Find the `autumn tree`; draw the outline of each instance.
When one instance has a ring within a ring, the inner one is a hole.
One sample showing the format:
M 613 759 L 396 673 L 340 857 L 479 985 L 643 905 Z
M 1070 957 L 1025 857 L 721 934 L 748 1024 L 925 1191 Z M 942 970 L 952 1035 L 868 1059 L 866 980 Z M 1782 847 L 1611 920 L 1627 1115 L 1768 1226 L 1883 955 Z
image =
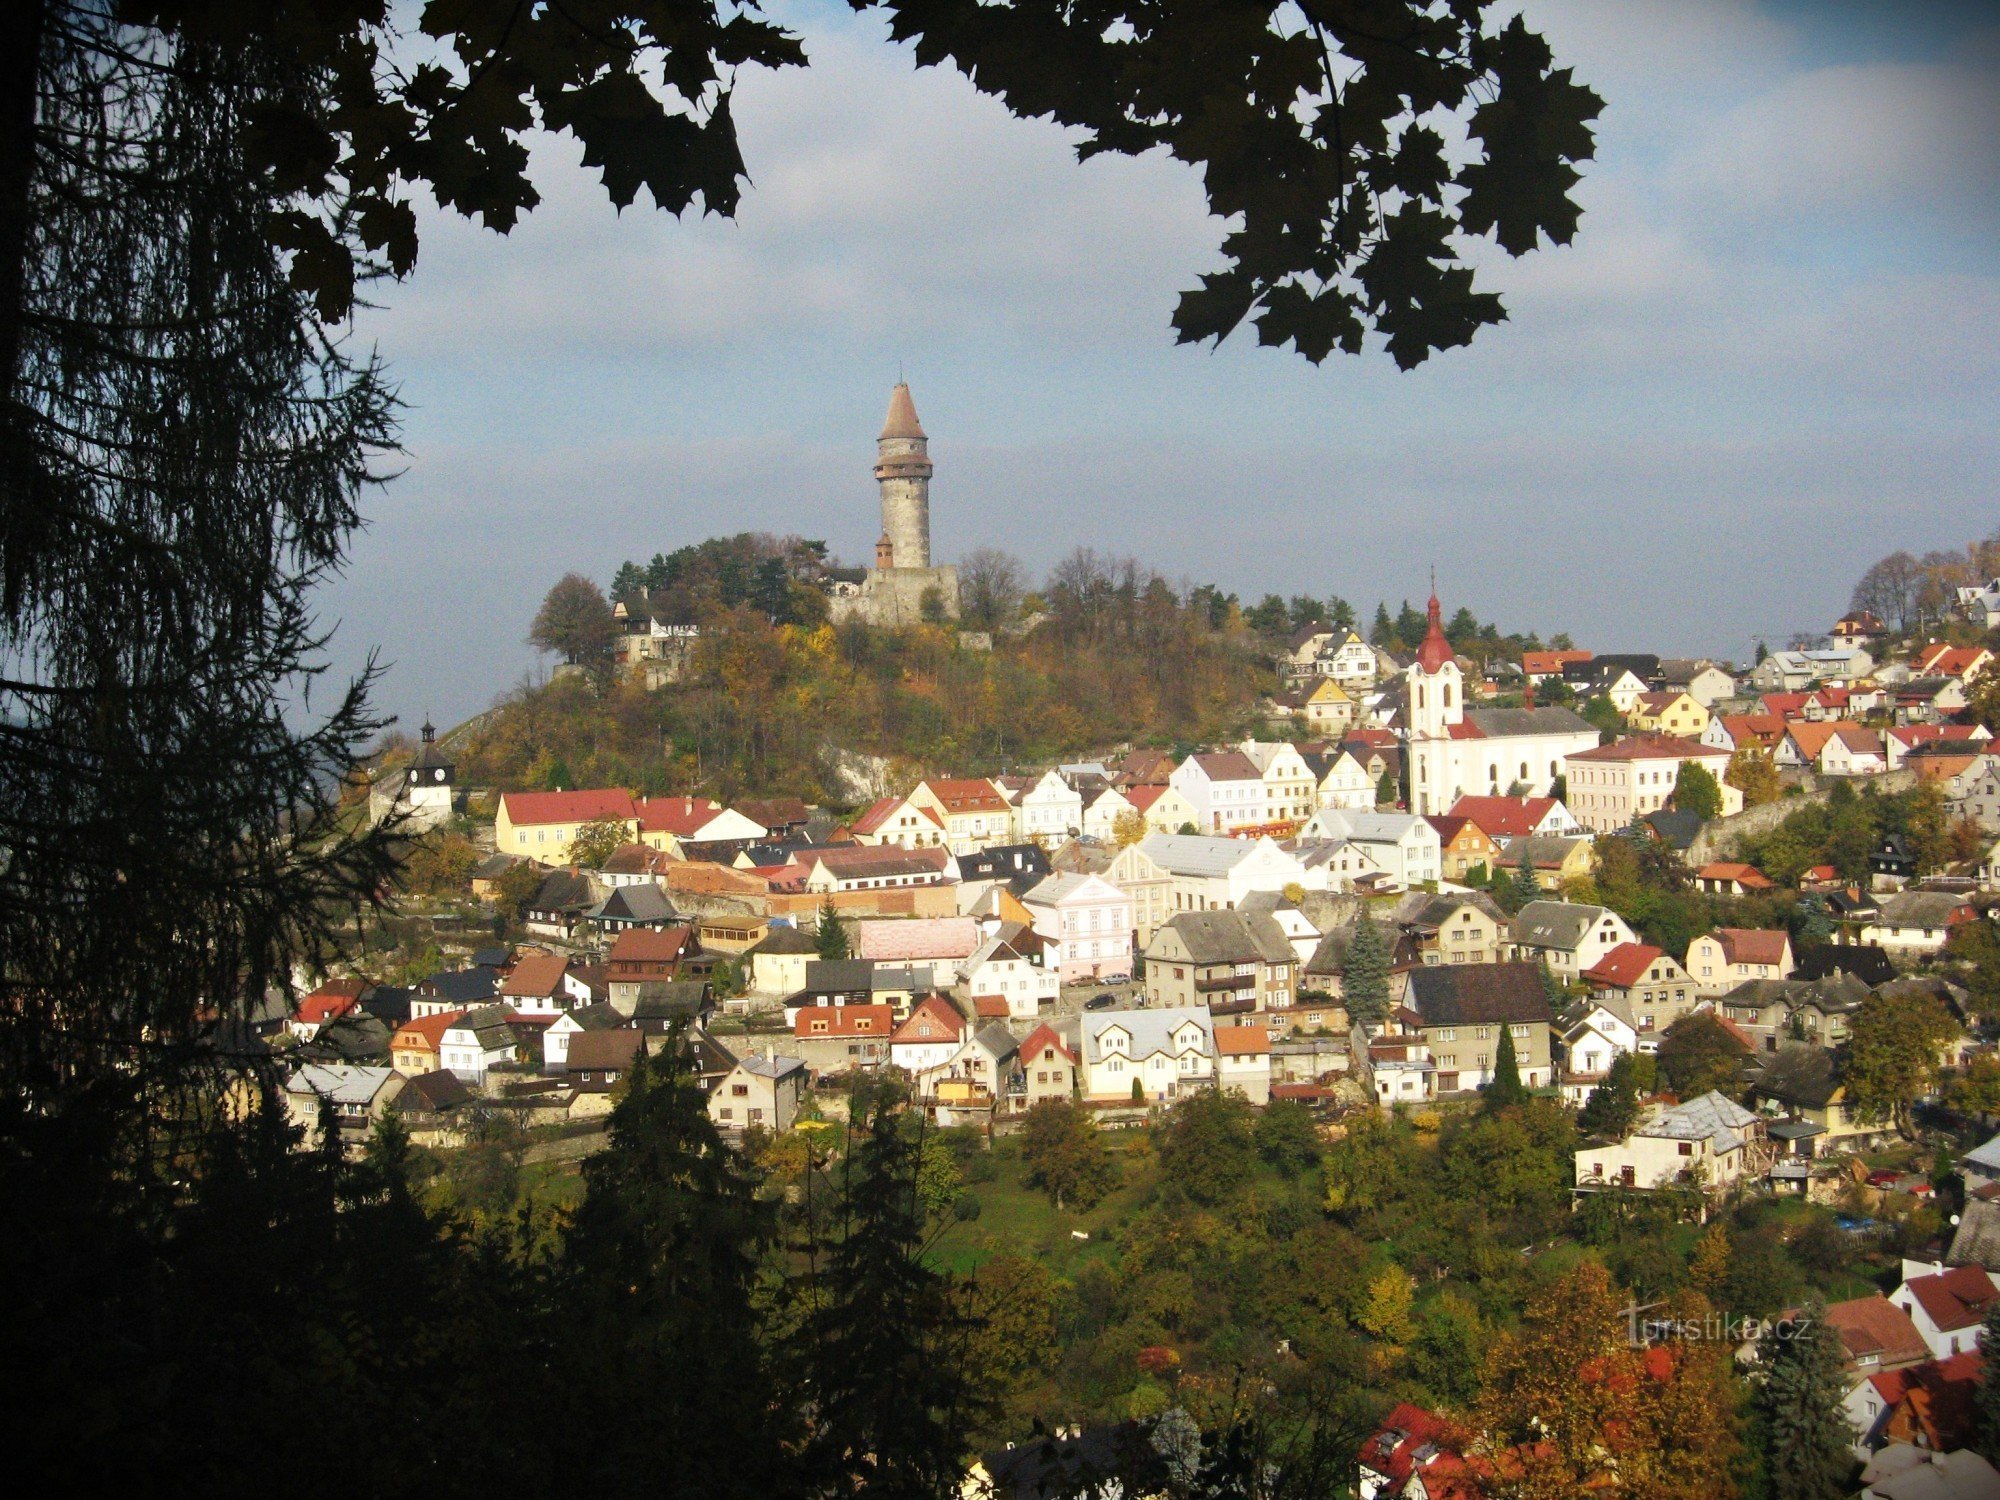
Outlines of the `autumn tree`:
M 1944 1090 L 1945 1102 L 1956 1112 L 1984 1119 L 2000 1114 L 2000 1058 L 1991 1053 L 1984 1052 L 1972 1055 L 1961 1072 L 1947 1083 Z
M 522 860 L 503 871 L 494 883 L 496 888 L 495 902 L 503 916 L 511 920 L 520 918 L 543 885 L 547 872 L 529 860 Z
M 615 851 L 630 839 L 630 825 L 628 821 L 614 816 L 605 816 L 582 825 L 574 836 L 567 852 L 568 864 L 582 868 L 596 869 L 604 865 Z
M 1814 1298 L 1798 1316 L 1779 1324 L 1770 1337 L 1763 1381 L 1757 1395 L 1757 1406 L 1765 1425 L 1764 1467 L 1774 1500 L 1838 1500 L 1850 1492 L 1853 1431 L 1843 1409 L 1847 1383 L 1836 1333 L 1826 1321 L 1824 1302 Z
M 1044 1191 L 1059 1212 L 1069 1206 L 1083 1211 L 1093 1207 L 1116 1180 L 1116 1169 L 1105 1152 L 1098 1132 L 1088 1113 L 1069 1100 L 1044 1099 L 1030 1109 L 1024 1121 L 1022 1155 L 1028 1182 Z
M 1121 849 L 1144 840 L 1149 831 L 1149 826 L 1143 813 L 1134 808 L 1127 808 L 1117 814 L 1112 827 L 1113 842 Z
M 1667 1088 L 1684 1100 L 1715 1090 L 1733 1096 L 1739 1088 L 1742 1064 L 1749 1051 L 1742 1040 L 1711 1012 L 1701 1011 L 1679 1018 L 1663 1035 L 1656 1054 L 1658 1071 Z
M 1720 789 L 1712 772 L 1695 761 L 1686 761 L 1680 766 L 1673 792 L 1673 803 L 1677 810 L 1694 814 L 1704 821 L 1710 821 L 1722 815 L 1722 799 Z
M 1398 1346 L 1407 1345 L 1415 1335 L 1416 1327 L 1413 1317 L 1415 1284 L 1408 1272 L 1393 1264 L 1386 1267 L 1369 1281 L 1365 1297 L 1355 1315 L 1356 1323 L 1388 1344 Z
M 405 880 L 412 889 L 431 895 L 462 894 L 482 856 L 471 841 L 460 834 L 440 834 L 433 832 L 418 840 L 407 857 L 404 869 Z
M 1782 791 L 1782 784 L 1775 764 L 1769 753 L 1746 745 L 1733 752 L 1724 774 L 1724 782 L 1742 792 L 1745 809 L 1778 801 Z
M 1870 993 L 1852 1018 L 1841 1076 L 1848 1100 L 1858 1119 L 1871 1122 L 1888 1121 L 1907 1139 L 1913 1135 L 1912 1114 L 1916 1101 L 1932 1092 L 1939 1076 L 1945 1049 L 1962 1033 L 1959 1026 L 1936 995 L 1921 990 L 1898 993 Z
M 531 626 L 527 643 L 570 664 L 595 664 L 606 658 L 616 637 L 616 626 L 611 608 L 597 584 L 582 574 L 571 572 L 550 588 Z
M 1018 615 L 1025 590 L 1025 573 L 1018 559 L 999 549 L 983 546 L 965 555 L 959 562 L 961 620 L 968 628 L 990 631 L 1013 622 Z

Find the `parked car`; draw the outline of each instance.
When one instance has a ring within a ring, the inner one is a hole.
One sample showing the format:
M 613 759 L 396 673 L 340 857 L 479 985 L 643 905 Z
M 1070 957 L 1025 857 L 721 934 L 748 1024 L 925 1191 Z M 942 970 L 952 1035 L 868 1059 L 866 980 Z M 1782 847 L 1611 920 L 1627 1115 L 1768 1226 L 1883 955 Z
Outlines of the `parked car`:
M 1098 994 L 1085 1002 L 1084 1009 L 1093 1011 L 1107 1009 L 1115 1005 L 1117 1001 L 1114 995 L 1107 992 Z

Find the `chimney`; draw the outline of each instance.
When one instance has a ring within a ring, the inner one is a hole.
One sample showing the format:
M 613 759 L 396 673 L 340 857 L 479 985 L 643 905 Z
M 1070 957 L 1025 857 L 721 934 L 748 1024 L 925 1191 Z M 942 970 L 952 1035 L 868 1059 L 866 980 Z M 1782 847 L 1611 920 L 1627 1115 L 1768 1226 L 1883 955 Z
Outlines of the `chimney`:
M 877 570 L 887 570 L 893 568 L 893 544 L 886 531 L 878 540 L 875 551 Z

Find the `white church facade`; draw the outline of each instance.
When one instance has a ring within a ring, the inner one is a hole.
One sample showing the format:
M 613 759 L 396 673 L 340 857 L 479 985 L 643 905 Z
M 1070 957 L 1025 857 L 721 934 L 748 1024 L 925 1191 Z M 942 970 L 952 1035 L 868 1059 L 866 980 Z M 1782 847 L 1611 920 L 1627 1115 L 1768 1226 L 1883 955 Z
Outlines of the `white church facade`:
M 1420 815 L 1443 815 L 1462 795 L 1549 795 L 1567 757 L 1598 746 L 1598 730 L 1582 717 L 1565 708 L 1467 709 L 1463 676 L 1441 626 L 1441 605 L 1433 592 L 1428 605 L 1428 634 L 1407 674 L 1403 737 L 1410 795 L 1409 810 Z

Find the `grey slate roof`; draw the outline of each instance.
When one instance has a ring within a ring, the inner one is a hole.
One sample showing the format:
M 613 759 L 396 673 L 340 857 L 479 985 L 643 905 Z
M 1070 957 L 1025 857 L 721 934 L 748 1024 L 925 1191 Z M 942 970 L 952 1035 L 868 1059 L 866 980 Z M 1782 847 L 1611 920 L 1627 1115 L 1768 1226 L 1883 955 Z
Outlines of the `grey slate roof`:
M 643 923 L 672 921 L 678 917 L 678 911 L 657 884 L 643 884 L 617 887 L 586 914 L 590 919 L 598 921 Z
M 1965 897 L 1947 892 L 1905 891 L 1881 902 L 1880 919 L 1882 923 L 1899 927 L 1944 928 L 1952 915 L 1967 904 Z
M 1532 901 L 1522 907 L 1514 919 L 1513 938 L 1517 944 L 1571 951 L 1580 947 L 1586 936 L 1609 912 L 1600 906 L 1552 901 Z
M 1087 1062 L 1096 1063 L 1106 1055 L 1098 1042 L 1102 1034 L 1113 1025 L 1123 1028 L 1131 1038 L 1129 1051 L 1123 1054 L 1136 1059 L 1172 1049 L 1171 1035 L 1189 1021 L 1193 1021 L 1203 1033 L 1202 1051 L 1212 1056 L 1214 1052 L 1213 1019 L 1207 1006 L 1155 1007 L 1087 1013 L 1082 1018 L 1084 1055 Z
M 818 952 L 815 937 L 796 926 L 782 925 L 771 927 L 764 938 L 747 950 L 749 954 L 798 955 Z
M 369 1104 L 396 1074 L 394 1068 L 382 1067 L 310 1063 L 301 1067 L 288 1078 L 286 1088 L 291 1093 L 312 1093 L 338 1104 Z
M 1550 1023 L 1553 1018 L 1539 963 L 1514 962 L 1497 964 L 1424 966 L 1411 971 L 1406 1004 L 1420 1016 L 1426 1026 L 1492 1023 Z
M 1741 1144 L 1741 1132 L 1756 1121 L 1758 1117 L 1715 1090 L 1665 1110 L 1640 1125 L 1634 1133 L 1638 1135 L 1683 1140 L 1709 1139 L 1718 1150 L 1732 1149 Z
M 1678 809 L 1664 809 L 1644 815 L 1643 820 L 1664 843 L 1679 852 L 1685 853 L 1689 850 L 1705 825 L 1699 814 Z
M 1505 931 L 1510 920 L 1490 896 L 1481 891 L 1462 894 L 1418 896 L 1416 906 L 1398 919 L 1405 925 L 1422 928 L 1437 928 L 1447 922 L 1462 908 L 1470 906 L 1491 918 Z
M 1495 708 L 1467 710 L 1463 718 L 1477 729 L 1486 738 L 1502 738 L 1596 732 L 1593 725 L 1568 708 L 1544 706 L 1531 708 Z
M 753 1075 L 778 1081 L 805 1069 L 805 1064 L 801 1059 L 784 1056 L 767 1056 L 763 1054 L 754 1054 L 739 1060 L 738 1066 Z
M 1978 1198 L 1967 1198 L 1959 1224 L 1946 1256 L 1949 1265 L 1978 1265 L 1990 1271 L 2000 1271 L 2000 1203 Z
M 1017 1051 L 1019 1043 L 1010 1030 L 1005 1025 L 995 1022 L 981 1029 L 975 1035 L 975 1041 L 996 1059 L 1003 1059 Z
M 1258 847 L 1253 841 L 1210 836 L 1154 833 L 1142 840 L 1137 847 L 1164 870 L 1175 874 L 1209 877 L 1225 875 Z
M 711 987 L 704 981 L 642 981 L 637 987 L 630 1019 L 636 1021 L 686 1019 L 699 1018 Z
M 1782 1047 L 1768 1058 L 1751 1084 L 1754 1092 L 1795 1108 L 1825 1108 L 1839 1087 L 1832 1054 L 1809 1044 L 1793 1044 Z
M 1176 913 L 1164 926 L 1173 930 L 1186 946 L 1191 963 L 1199 965 L 1230 963 L 1292 963 L 1297 957 L 1274 918 L 1267 914 L 1220 909 Z

